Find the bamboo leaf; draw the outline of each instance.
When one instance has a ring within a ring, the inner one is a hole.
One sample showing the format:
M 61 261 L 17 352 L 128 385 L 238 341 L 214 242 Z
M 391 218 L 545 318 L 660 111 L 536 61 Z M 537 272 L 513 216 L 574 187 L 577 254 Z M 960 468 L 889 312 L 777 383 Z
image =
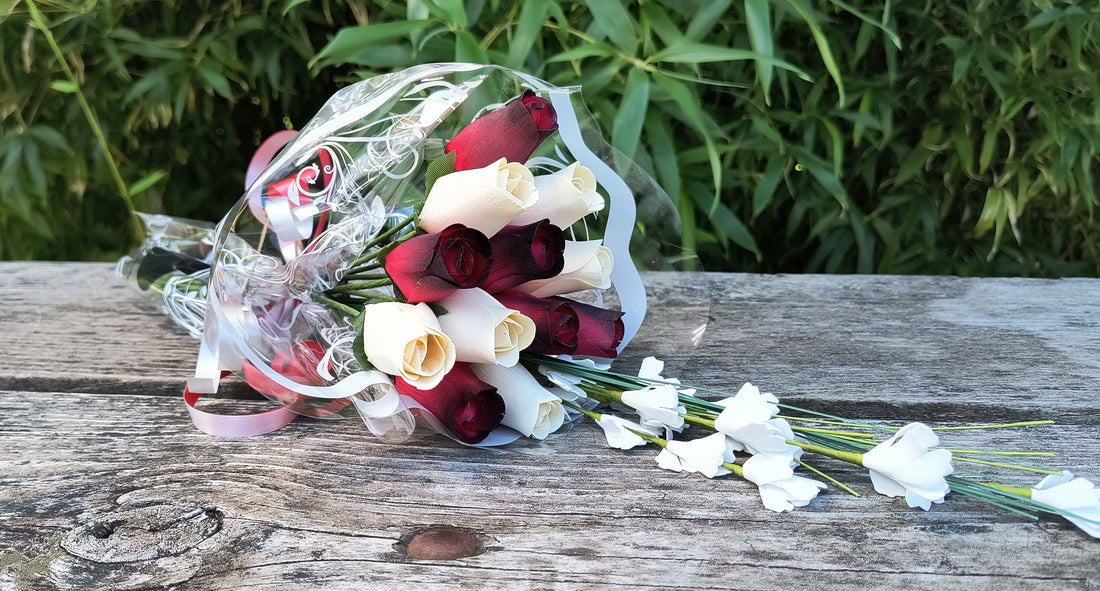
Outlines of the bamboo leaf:
M 777 155 L 770 158 L 764 171 L 753 192 L 753 215 L 754 219 L 766 210 L 778 187 L 787 163 L 787 158 Z
M 839 69 L 833 56 L 829 42 L 817 21 L 811 7 L 806 6 L 803 0 L 785 0 L 789 4 L 810 29 L 821 58 L 826 68 L 837 87 L 838 95 L 838 105 L 842 105 L 845 101 L 845 87 Z
M 431 14 L 442 20 L 452 26 L 460 30 L 465 29 L 468 25 L 467 15 L 463 0 L 423 0 Z
M 686 42 L 678 45 L 665 48 L 646 60 L 651 63 L 702 63 L 751 60 L 791 71 L 803 79 L 809 81 L 813 79 L 806 72 L 786 61 L 753 51 L 736 49 L 711 45 Z
M 687 39 L 698 42 L 721 21 L 723 16 L 727 14 L 732 0 L 713 0 L 695 10 L 684 34 Z
M 58 92 L 66 94 L 72 94 L 78 92 L 79 88 L 77 84 L 68 80 L 57 80 L 50 83 L 50 88 Z
M 478 63 L 486 64 L 491 63 L 485 51 L 480 45 L 477 39 L 470 33 L 466 31 L 457 31 L 455 34 L 455 61 L 459 62 Z
M 420 31 L 437 22 L 430 19 L 423 20 L 387 22 L 341 29 L 333 39 L 316 55 L 308 62 L 308 67 L 312 68 L 319 64 L 328 64 L 349 61 L 353 58 L 357 58 L 364 52 L 374 46 L 396 39 L 407 37 L 413 32 Z
M 622 3 L 618 1 L 600 0 L 586 0 L 586 4 L 596 24 L 612 43 L 628 54 L 633 55 L 639 43 L 637 25 Z
M 722 183 L 722 170 L 718 152 L 711 135 L 712 126 L 708 125 L 706 117 L 700 107 L 698 99 L 688 87 L 676 80 L 658 72 L 653 74 L 653 80 L 669 94 L 680 108 L 696 130 L 702 135 L 710 164 L 712 177 L 714 185 L 714 195 L 711 207 L 707 209 L 709 214 L 714 212 L 718 206 L 719 202 Z
M 774 57 L 774 49 L 771 31 L 771 20 L 768 0 L 745 0 L 745 14 L 751 47 L 757 53 L 769 57 Z M 771 84 L 774 65 L 758 60 L 754 60 L 758 80 L 765 99 L 766 104 L 770 105 L 771 101 L 769 93 Z
M 508 63 L 514 67 L 521 67 L 531 49 L 539 38 L 539 34 L 549 11 L 549 0 L 527 0 L 523 4 L 515 31 L 512 37 L 508 53 Z
M 649 78 L 645 71 L 637 68 L 632 68 L 628 75 L 622 98 L 617 109 L 612 129 L 612 145 L 629 157 L 633 158 L 637 149 L 640 136 L 648 107 L 650 84 Z
M 158 170 L 142 178 L 130 186 L 128 190 L 129 196 L 133 197 L 138 195 L 155 185 L 167 176 L 167 172 L 162 170 Z

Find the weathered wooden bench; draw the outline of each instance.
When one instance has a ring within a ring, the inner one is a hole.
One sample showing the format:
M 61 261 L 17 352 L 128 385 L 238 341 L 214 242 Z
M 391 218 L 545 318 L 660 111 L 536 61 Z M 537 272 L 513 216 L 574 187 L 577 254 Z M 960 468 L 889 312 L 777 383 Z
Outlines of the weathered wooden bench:
M 194 430 L 179 393 L 192 369 L 198 345 L 114 278 L 108 264 L 2 263 L 0 278 L 0 589 L 103 589 L 372 588 L 438 586 L 477 588 L 964 588 L 1020 587 L 1089 588 L 1100 586 L 1100 543 L 1059 518 L 1026 519 L 954 494 L 927 513 L 874 493 L 866 474 L 824 459 L 816 463 L 865 495 L 858 499 L 832 487 L 808 506 L 783 515 L 764 510 L 754 486 L 733 477 L 712 479 L 660 470 L 653 449 L 608 450 L 598 429 L 583 421 L 543 445 L 497 450 L 468 449 L 423 429 L 401 446 L 378 442 L 358 420 L 298 420 L 279 432 L 248 439 L 218 439 Z M 939 277 L 695 275 L 650 275 L 656 309 L 617 365 L 629 372 L 649 353 L 668 359 L 671 374 L 705 386 L 734 389 L 748 379 L 790 403 L 854 418 L 948 424 L 1053 418 L 1054 427 L 959 432 L 966 444 L 1058 452 L 1050 463 L 1100 482 L 1100 280 L 967 279 Z M 214 405 L 243 412 L 272 406 L 229 383 Z M 694 353 L 683 347 L 682 325 L 709 313 L 707 331 Z M 684 289 L 710 290 L 710 309 L 685 309 L 677 299 Z

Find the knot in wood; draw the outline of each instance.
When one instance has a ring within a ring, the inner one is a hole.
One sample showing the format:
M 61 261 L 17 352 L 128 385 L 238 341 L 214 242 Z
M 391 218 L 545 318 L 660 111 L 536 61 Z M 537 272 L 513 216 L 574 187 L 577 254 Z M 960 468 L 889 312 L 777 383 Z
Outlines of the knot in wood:
M 217 533 L 221 527 L 221 513 L 215 509 L 190 503 L 159 503 L 134 507 L 122 508 L 103 515 L 70 531 L 61 542 L 61 547 L 74 556 L 101 563 L 119 563 L 143 561 L 181 554 Z
M 459 529 L 448 527 L 437 527 L 417 532 L 404 546 L 405 553 L 411 558 L 419 560 L 452 560 L 474 556 L 484 551 L 476 536 L 468 532 Z

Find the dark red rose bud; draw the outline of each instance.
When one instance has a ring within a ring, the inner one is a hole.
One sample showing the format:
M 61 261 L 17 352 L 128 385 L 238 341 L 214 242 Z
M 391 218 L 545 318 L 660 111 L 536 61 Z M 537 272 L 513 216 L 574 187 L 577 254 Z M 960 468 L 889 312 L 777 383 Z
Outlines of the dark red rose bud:
M 421 390 L 407 383 L 400 377 L 395 378 L 395 386 L 399 393 L 414 399 L 431 413 L 462 442 L 473 444 L 481 442 L 492 431 L 500 425 L 505 413 L 505 403 L 496 388 L 478 379 L 466 363 L 457 363 L 435 389 Z
M 527 109 L 536 127 L 542 135 L 542 139 L 544 139 L 557 129 L 557 119 L 555 111 L 548 101 L 537 96 L 533 92 L 528 90 L 521 95 L 520 101 Z
M 617 354 L 617 348 L 621 342 L 624 335 L 624 324 L 622 320 L 624 312 L 605 309 L 559 297 L 553 297 L 547 299 L 571 304 L 579 319 L 578 344 L 574 354 L 607 358 L 615 358 Z
M 386 256 L 384 263 L 385 271 L 409 303 L 432 302 L 440 300 L 458 289 L 472 288 L 481 285 L 488 276 L 491 265 L 491 248 L 489 240 L 479 231 L 460 224 L 454 224 L 435 234 L 426 234 L 409 239 L 398 246 Z
M 578 347 L 579 319 L 571 301 L 559 298 L 555 300 L 538 298 L 519 291 L 509 290 L 493 294 L 501 304 L 526 316 L 535 324 L 536 332 L 533 342 L 526 350 L 534 353 L 553 354 L 573 354 Z
M 488 278 L 480 287 L 491 294 L 510 289 L 531 280 L 551 278 L 559 274 L 564 266 L 564 254 L 565 242 L 563 230 L 545 219 L 538 222 L 523 226 L 507 226 L 490 239 L 493 263 Z
M 454 137 L 445 147 L 445 153 L 455 152 L 455 171 L 481 168 L 504 158 L 509 162 L 525 163 L 538 145 L 557 129 L 556 113 L 548 101 L 536 96 L 530 91 L 526 91 L 518 100 L 514 100 L 504 107 L 476 119 Z

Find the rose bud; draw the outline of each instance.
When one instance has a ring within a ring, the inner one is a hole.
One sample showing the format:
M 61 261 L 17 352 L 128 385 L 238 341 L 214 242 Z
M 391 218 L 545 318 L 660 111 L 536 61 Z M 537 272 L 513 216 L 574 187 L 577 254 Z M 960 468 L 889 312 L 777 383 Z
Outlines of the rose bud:
M 427 304 L 422 303 L 415 305 L 396 302 L 385 302 L 365 306 L 361 313 L 363 320 L 363 353 L 375 368 L 387 374 L 400 377 L 415 388 L 430 389 L 436 387 L 455 364 L 455 352 L 453 342 L 441 330 L 437 319 Z
M 317 341 L 306 341 L 296 343 L 276 356 L 269 365 L 274 371 L 292 381 L 306 386 L 321 386 L 327 382 L 318 372 L 318 366 L 326 353 L 324 349 Z M 285 404 L 294 403 L 300 395 L 277 383 L 246 360 L 242 367 L 243 376 L 247 384 L 256 391 L 279 400 Z
M 510 366 L 518 363 L 520 352 L 530 346 L 535 336 L 535 327 L 533 321 L 516 311 L 508 309 L 482 289 L 458 290 L 437 303 L 447 312 L 438 317 L 442 331 L 450 337 L 455 347 L 457 362 L 488 363 Z
M 479 230 L 487 236 L 492 236 L 511 222 L 514 217 L 537 201 L 538 194 L 533 185 L 533 177 L 529 170 L 521 164 L 507 162 L 502 158 L 484 167 L 447 174 L 437 179 L 429 191 L 420 214 L 419 226 L 429 232 L 437 232 L 450 225 L 457 223 Z
M 455 152 L 455 170 L 460 171 L 483 167 L 501 158 L 510 162 L 525 163 L 538 145 L 557 129 L 556 113 L 548 101 L 537 96 L 532 91 L 525 91 L 518 100 L 513 101 L 504 107 L 476 119 L 455 136 L 445 147 L 445 153 Z
M 532 343 L 526 350 L 534 353 L 553 354 L 571 354 L 576 351 L 578 344 L 579 317 L 573 307 L 574 302 L 560 298 L 556 301 L 538 298 L 513 290 L 493 294 L 495 298 L 508 309 L 515 310 L 532 320 L 535 326 L 535 335 Z
M 481 442 L 488 434 L 499 426 L 505 414 L 505 403 L 496 388 L 480 380 L 465 363 L 457 363 L 439 384 L 430 390 L 423 390 L 410 385 L 399 377 L 395 380 L 395 386 L 400 394 L 412 398 L 434 416 L 461 442 L 472 444 Z
M 591 289 L 605 289 L 611 286 L 610 276 L 613 268 L 613 253 L 598 240 L 582 241 L 572 241 L 566 240 L 564 254 L 565 261 L 562 271 L 554 277 L 527 282 L 516 287 L 517 290 L 529 293 L 537 297 L 546 297 Z
M 491 294 L 506 290 L 529 281 L 554 277 L 562 271 L 565 262 L 564 255 L 565 241 L 562 229 L 544 219 L 528 225 L 520 226 L 507 226 L 490 239 L 493 263 L 488 278 L 480 287 Z
M 564 421 L 565 413 L 560 399 L 541 385 L 528 371 L 521 366 L 506 367 L 488 364 L 474 364 L 471 368 L 477 377 L 496 387 L 504 401 L 506 411 L 502 424 L 512 428 L 526 436 L 543 439 L 560 428 Z
M 585 216 L 602 210 L 605 205 L 604 199 L 596 190 L 596 182 L 593 173 L 584 166 L 575 163 L 552 174 L 535 176 L 533 182 L 539 194 L 539 200 L 514 219 L 511 224 L 519 225 L 531 223 L 544 218 L 549 219 L 550 223 L 561 228 L 567 228 Z
M 570 304 L 578 317 L 578 345 L 573 354 L 580 356 L 592 356 L 606 358 L 615 358 L 617 354 L 617 348 L 621 342 L 624 335 L 624 324 L 622 320 L 624 312 L 606 309 L 558 297 L 547 298 L 552 301 L 558 301 Z
M 409 303 L 433 302 L 443 298 L 457 290 L 475 287 L 481 284 L 488 276 L 491 264 L 491 248 L 488 238 L 477 230 L 458 224 L 454 224 L 435 234 L 426 234 L 412 238 L 400 244 L 385 257 L 384 266 L 386 272 Z

